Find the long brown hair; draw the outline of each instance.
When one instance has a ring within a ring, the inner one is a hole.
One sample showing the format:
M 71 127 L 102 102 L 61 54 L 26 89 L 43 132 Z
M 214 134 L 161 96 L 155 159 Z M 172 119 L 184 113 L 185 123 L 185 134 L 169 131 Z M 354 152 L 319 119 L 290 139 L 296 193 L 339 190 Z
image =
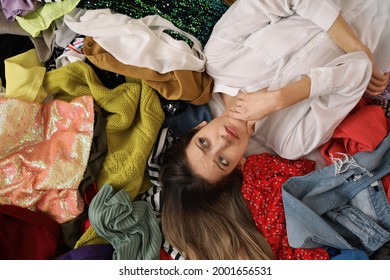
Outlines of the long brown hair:
M 231 173 L 220 181 L 212 184 L 192 172 L 187 161 L 185 149 L 196 131 L 192 131 L 184 135 L 171 146 L 164 155 L 161 173 L 163 204 L 161 221 L 164 238 L 170 242 L 174 247 L 183 253 L 190 259 L 273 259 L 273 253 L 265 238 L 257 228 L 250 214 L 241 192 L 242 180 L 242 172 L 237 168 Z

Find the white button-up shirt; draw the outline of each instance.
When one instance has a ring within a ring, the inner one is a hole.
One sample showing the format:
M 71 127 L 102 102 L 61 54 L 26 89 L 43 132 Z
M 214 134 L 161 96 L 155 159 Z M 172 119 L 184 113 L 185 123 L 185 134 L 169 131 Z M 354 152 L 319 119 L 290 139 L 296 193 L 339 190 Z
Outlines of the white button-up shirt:
M 246 155 L 257 153 L 262 145 L 282 156 L 289 158 L 296 158 L 305 155 L 329 139 L 335 128 L 359 100 L 368 84 L 371 73 L 371 64 L 364 52 L 356 52 L 347 54 L 331 39 L 326 31 L 330 28 L 340 13 L 359 36 L 364 44 L 372 50 L 378 69 L 384 71 L 390 71 L 390 53 L 385 47 L 390 41 L 389 23 L 390 1 L 368 0 L 343 0 L 336 1 L 314 0 L 237 0 L 216 25 L 205 48 L 206 62 L 206 70 L 214 79 L 214 99 L 210 104 L 214 116 L 220 115 L 225 110 L 219 92 L 235 96 L 239 91 L 251 92 L 265 88 L 276 89 L 298 80 L 304 75 L 311 77 L 311 90 L 309 98 L 285 109 L 274 113 L 256 124 L 256 131 Z

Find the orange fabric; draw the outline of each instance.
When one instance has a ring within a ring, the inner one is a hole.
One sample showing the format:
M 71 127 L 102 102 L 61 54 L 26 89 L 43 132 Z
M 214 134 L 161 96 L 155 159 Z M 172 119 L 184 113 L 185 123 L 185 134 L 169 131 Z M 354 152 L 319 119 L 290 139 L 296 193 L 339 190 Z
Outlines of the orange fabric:
M 233 4 L 235 1 L 236 0 L 224 0 L 225 3 L 229 5 Z
M 122 75 L 143 80 L 151 87 L 167 100 L 182 100 L 197 105 L 205 104 L 210 101 L 213 87 L 213 80 L 205 71 L 201 72 L 198 72 L 186 70 L 177 70 L 162 74 L 147 68 L 124 64 L 117 60 L 113 55 L 109 53 L 90 37 L 87 36 L 84 41 L 84 52 L 88 60 L 96 66 L 102 69 Z

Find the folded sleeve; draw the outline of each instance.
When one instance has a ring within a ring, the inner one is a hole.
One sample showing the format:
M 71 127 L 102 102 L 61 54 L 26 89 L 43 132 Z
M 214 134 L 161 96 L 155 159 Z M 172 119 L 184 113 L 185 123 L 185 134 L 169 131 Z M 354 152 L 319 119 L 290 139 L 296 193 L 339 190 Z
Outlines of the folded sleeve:
M 339 57 L 323 67 L 312 68 L 308 74 L 311 79 L 311 89 L 310 98 L 327 95 L 332 93 L 339 92 L 337 93 L 344 92 L 350 94 L 353 92 L 365 90 L 370 80 L 372 68 L 371 62 L 366 54 L 361 51 L 348 53 Z
M 285 17 L 289 16 L 295 13 L 314 22 L 318 26 L 322 29 L 326 31 L 330 28 L 336 19 L 340 12 L 340 8 L 334 1 L 324 0 L 281 0 L 277 1 L 261 0 L 260 3 L 260 9 L 263 13 L 262 17 L 265 17 L 272 21 L 278 18 Z
M 287 1 L 292 3 L 291 9 L 295 10 L 296 13 L 305 18 L 309 19 L 322 29 L 326 31 L 330 28 L 336 19 L 340 12 L 340 8 L 334 1 L 324 0 L 312 0 L 308 1 L 302 0 L 296 0 L 294 1 Z
M 281 19 L 297 14 L 312 21 L 324 30 L 328 30 L 338 16 L 340 9 L 337 4 L 330 0 L 279 0 L 275 1 L 267 0 L 236 0 L 230 7 L 216 24 L 213 29 L 213 36 L 217 36 L 233 42 L 240 42 L 249 36 L 253 33 L 269 24 L 275 23 Z

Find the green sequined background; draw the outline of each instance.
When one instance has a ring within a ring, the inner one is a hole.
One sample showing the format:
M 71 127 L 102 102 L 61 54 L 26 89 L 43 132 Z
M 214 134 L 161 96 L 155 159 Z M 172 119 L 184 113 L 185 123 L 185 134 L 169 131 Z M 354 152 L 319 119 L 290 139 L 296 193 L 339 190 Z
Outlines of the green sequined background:
M 187 0 L 183 1 L 161 0 L 81 0 L 77 7 L 85 9 L 99 9 L 108 8 L 118 13 L 124 14 L 137 19 L 149 15 L 158 15 L 170 21 L 179 28 L 184 31 L 193 35 L 201 42 L 204 47 L 212 31 L 213 27 L 220 17 L 225 13 L 229 6 L 222 0 Z

